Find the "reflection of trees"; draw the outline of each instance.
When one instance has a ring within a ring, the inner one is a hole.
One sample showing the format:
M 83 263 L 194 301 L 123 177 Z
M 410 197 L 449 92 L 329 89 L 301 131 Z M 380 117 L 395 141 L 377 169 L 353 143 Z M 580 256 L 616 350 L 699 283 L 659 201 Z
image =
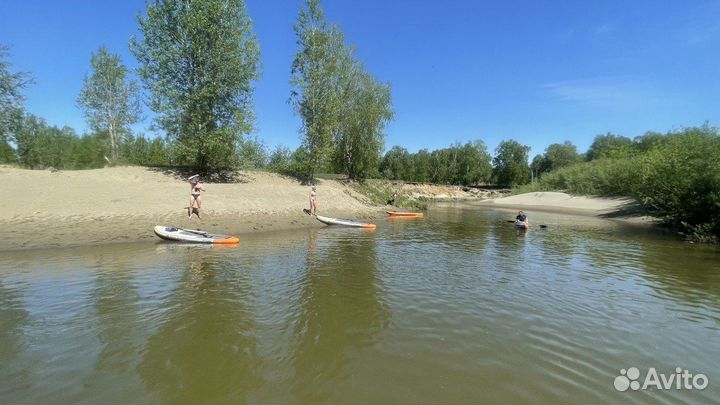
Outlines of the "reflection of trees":
M 149 390 L 158 394 L 162 402 L 173 403 L 238 403 L 249 402 L 247 394 L 261 383 L 258 374 L 260 361 L 256 351 L 257 343 L 254 334 L 257 330 L 247 305 L 251 294 L 248 280 L 237 280 L 242 274 L 233 269 L 213 264 L 208 257 L 210 251 L 200 250 L 191 250 L 188 259 L 188 265 L 167 303 L 167 314 L 166 319 L 155 334 L 148 340 L 143 358 L 137 369 L 141 379 Z
M 140 317 L 138 305 L 139 295 L 131 282 L 130 274 L 123 266 L 113 266 L 110 262 L 101 266 L 102 270 L 98 271 L 95 276 L 95 287 L 91 294 L 98 320 L 98 336 L 102 349 L 95 366 L 96 370 L 127 372 L 130 371 L 130 362 L 136 359 L 133 355 L 136 345 L 142 341 L 142 336 L 136 336 L 144 329 L 137 323 Z
M 27 381 L 28 367 L 23 364 L 16 364 L 17 359 L 23 348 L 24 342 L 22 329 L 29 323 L 29 314 L 23 307 L 22 297 L 18 290 L 5 286 L 5 281 L 0 278 L 0 381 L 4 382 L 0 386 L 0 398 L 8 399 L 17 386 L 9 382 L 16 381 Z
M 647 247 L 645 254 L 640 258 L 645 277 L 648 281 L 648 285 L 661 295 L 669 297 L 676 302 L 700 309 L 693 315 L 706 317 L 702 313 L 710 313 L 701 307 L 708 305 L 716 310 L 720 308 L 720 261 L 718 261 L 718 253 L 715 247 L 707 246 L 688 246 L 680 242 L 673 240 L 657 242 Z M 717 322 L 718 318 L 717 313 L 707 316 Z
M 292 363 L 295 371 L 294 384 L 291 388 L 295 400 L 299 402 L 322 402 L 330 400 L 333 391 L 348 380 L 353 367 L 349 364 L 361 357 L 362 351 L 374 345 L 378 335 L 389 323 L 390 313 L 381 294 L 382 288 L 378 273 L 375 234 L 359 234 L 354 230 L 337 230 L 350 234 L 337 239 L 315 241 L 316 233 L 311 234 L 304 278 L 302 282 L 303 288 L 298 305 L 300 310 L 295 321 L 293 336 L 291 340 Z

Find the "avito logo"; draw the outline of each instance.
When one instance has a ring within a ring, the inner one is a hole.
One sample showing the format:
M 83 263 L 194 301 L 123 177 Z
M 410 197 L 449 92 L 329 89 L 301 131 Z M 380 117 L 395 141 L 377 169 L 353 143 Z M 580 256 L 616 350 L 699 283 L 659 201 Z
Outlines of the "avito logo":
M 641 375 L 640 370 L 634 366 L 629 368 L 620 370 L 620 375 L 615 378 L 614 382 L 614 386 L 616 390 L 623 392 L 629 389 L 636 391 L 641 389 L 654 388 L 661 390 L 668 390 L 672 389 L 679 390 L 690 390 L 694 389 L 699 390 L 705 389 L 709 383 L 707 376 L 704 374 L 693 374 L 679 367 L 676 368 L 674 373 L 666 374 L 660 373 L 654 368 L 649 368 L 642 383 L 639 382 Z

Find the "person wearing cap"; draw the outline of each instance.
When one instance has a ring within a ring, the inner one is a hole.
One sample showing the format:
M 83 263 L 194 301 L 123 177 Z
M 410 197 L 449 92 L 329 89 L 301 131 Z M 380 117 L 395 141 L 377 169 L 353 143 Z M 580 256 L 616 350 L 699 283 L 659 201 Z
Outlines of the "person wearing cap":
M 528 221 L 527 217 L 523 211 L 519 211 L 517 216 L 516 217 L 516 222 L 518 222 L 526 224 L 528 223 Z
M 197 215 L 200 219 L 200 212 L 202 203 L 201 200 L 201 192 L 205 190 L 204 186 L 200 183 L 200 178 L 197 174 L 188 178 L 191 186 L 191 193 L 190 204 L 188 208 L 188 218 L 191 218 L 194 206 L 197 205 Z
M 309 196 L 310 204 L 310 215 L 316 215 L 317 204 L 316 201 L 316 187 L 312 185 L 311 191 Z

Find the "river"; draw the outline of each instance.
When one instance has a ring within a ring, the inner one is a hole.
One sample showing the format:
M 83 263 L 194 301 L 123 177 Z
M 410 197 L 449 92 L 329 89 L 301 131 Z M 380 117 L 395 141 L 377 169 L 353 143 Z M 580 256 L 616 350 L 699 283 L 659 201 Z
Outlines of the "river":
M 45 250 L 5 252 L 0 255 L 0 403 L 507 403 L 712 403 L 720 396 L 720 252 L 717 247 L 687 244 L 672 236 L 614 221 L 530 212 L 531 230 L 519 232 L 508 222 L 515 214 L 466 204 L 436 204 L 423 219 L 380 220 L 376 231 L 330 227 L 242 236 L 240 247 L 193 246 L 159 242 Z M 678 368 L 707 376 L 706 389 L 615 389 L 614 381 L 633 366 L 641 372 L 640 384 L 651 368 L 669 377 Z

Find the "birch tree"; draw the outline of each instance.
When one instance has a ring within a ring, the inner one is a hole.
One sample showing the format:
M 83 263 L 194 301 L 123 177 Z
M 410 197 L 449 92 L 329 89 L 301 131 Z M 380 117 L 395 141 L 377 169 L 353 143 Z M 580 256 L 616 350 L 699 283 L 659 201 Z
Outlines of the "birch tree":
M 124 137 L 130 134 L 130 126 L 138 121 L 140 117 L 140 108 L 137 84 L 128 77 L 128 69 L 122 63 L 119 55 L 111 53 L 102 45 L 97 51 L 91 55 L 91 73 L 85 76 L 83 86 L 77 100 L 78 105 L 82 110 L 90 127 L 97 133 L 102 132 L 107 132 L 109 138 L 112 162 L 117 163 L 120 147 Z

